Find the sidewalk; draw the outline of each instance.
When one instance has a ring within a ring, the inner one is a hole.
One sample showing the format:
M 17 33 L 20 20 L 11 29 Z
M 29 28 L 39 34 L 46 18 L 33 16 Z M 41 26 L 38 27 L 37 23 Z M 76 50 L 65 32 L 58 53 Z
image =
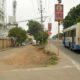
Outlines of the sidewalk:
M 59 59 L 58 64 L 57 65 L 53 65 L 53 67 L 60 68 L 65 68 L 72 67 L 76 67 L 79 71 L 80 69 L 80 65 L 78 64 L 68 56 L 62 51 L 60 49 L 59 57 L 58 55 Z M 45 48 L 48 50 L 55 53 L 56 54 L 58 54 L 58 48 L 55 46 L 51 44 L 47 44 L 49 45 Z

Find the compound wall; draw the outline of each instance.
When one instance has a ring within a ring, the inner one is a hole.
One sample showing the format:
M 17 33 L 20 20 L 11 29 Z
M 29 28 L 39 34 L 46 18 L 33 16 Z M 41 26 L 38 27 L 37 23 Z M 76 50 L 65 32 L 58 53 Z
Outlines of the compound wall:
M 5 38 L 0 38 L 0 49 L 3 48 L 13 47 L 15 44 L 14 40 L 7 38 L 9 39 Z

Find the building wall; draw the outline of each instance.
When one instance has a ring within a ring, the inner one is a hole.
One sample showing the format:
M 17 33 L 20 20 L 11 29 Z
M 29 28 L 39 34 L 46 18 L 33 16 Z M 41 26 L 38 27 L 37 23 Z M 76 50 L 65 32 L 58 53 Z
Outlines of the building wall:
M 7 38 L 9 39 L 5 38 L 0 38 L 0 49 L 5 48 L 12 47 L 16 44 L 15 43 L 12 39 Z

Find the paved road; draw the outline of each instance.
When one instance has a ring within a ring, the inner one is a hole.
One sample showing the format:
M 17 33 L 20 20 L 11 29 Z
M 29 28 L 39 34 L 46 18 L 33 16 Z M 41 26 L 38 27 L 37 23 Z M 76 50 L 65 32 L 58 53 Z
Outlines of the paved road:
M 60 48 L 64 53 L 70 57 L 76 62 L 79 64 L 80 64 L 80 51 L 72 51 L 67 48 L 64 47 L 61 41 Z M 57 48 L 57 41 L 52 41 L 53 45 L 55 45 Z
M 19 69 L 4 71 L 0 71 L 0 80 L 80 80 L 80 66 L 78 65 L 73 64 L 68 58 L 65 58 L 67 57 L 63 55 L 63 58 L 61 55 L 62 58 L 59 64 L 54 66 L 41 68 L 27 69 Z M 60 48 L 63 49 L 64 52 L 65 51 L 66 53 L 65 48 L 64 50 L 63 47 Z M 53 47 L 52 48 L 54 51 Z M 19 49 L 18 50 L 19 52 Z M 11 51 L 12 53 L 12 50 Z
M 67 69 L 63 68 L 65 69 L 42 69 L 38 70 L 40 69 L 36 70 L 17 70 L 13 71 L 1 72 L 0 75 L 0 80 L 80 80 L 80 72 L 78 71 L 74 68 L 65 68 Z

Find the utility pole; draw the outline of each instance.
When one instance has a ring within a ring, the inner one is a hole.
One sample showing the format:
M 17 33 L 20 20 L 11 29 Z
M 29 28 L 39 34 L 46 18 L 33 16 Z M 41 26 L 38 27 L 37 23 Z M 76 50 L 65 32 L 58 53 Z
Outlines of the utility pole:
M 41 24 L 44 31 L 43 20 L 43 9 L 42 0 L 40 0 L 40 8 L 41 20 Z M 43 42 L 43 33 L 42 35 L 42 44 Z
M 40 8 L 41 20 L 41 24 L 43 24 L 43 11 L 42 0 L 40 0 Z
M 16 8 L 17 4 L 16 0 L 14 0 L 13 3 L 13 13 L 14 21 L 14 25 L 16 22 Z
M 60 3 L 63 1 L 59 0 L 58 1 L 58 2 L 59 3 L 55 4 L 55 21 L 59 22 L 58 23 L 58 57 L 60 53 L 60 25 L 62 20 L 63 22 L 63 4 Z

